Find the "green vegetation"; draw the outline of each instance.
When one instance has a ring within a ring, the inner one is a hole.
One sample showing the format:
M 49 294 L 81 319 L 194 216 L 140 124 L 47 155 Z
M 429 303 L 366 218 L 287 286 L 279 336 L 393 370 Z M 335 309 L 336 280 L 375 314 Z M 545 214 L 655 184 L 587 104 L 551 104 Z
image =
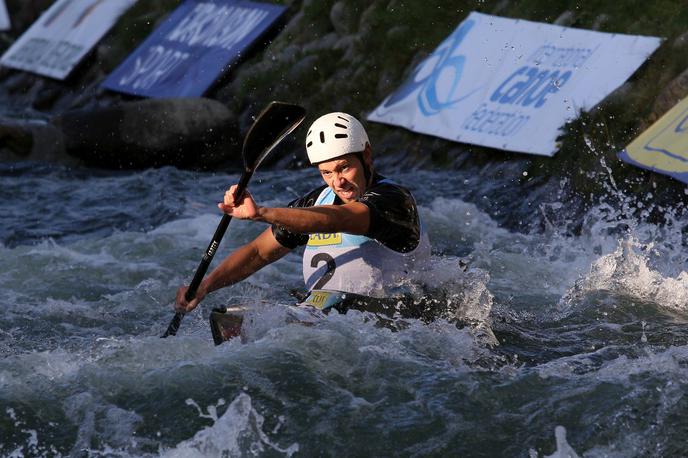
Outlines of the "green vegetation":
M 547 176 L 566 176 L 581 195 L 596 195 L 604 192 L 612 172 L 618 187 L 635 193 L 659 187 L 670 190 L 671 200 L 684 195 L 681 184 L 669 178 L 625 165 L 615 156 L 640 132 L 688 93 L 688 89 L 677 88 L 680 96 L 662 100 L 662 90 L 688 67 L 688 9 L 671 0 L 642 1 L 632 0 L 579 2 L 570 0 L 466 1 L 427 0 L 422 2 L 391 0 L 353 0 L 341 1 L 308 1 L 292 6 L 292 21 L 264 52 L 238 69 L 232 82 L 216 95 L 239 108 L 248 101 L 262 103 L 274 97 L 301 102 L 314 114 L 337 108 L 363 116 L 401 84 L 419 62 L 433 51 L 471 11 L 609 32 L 659 36 L 665 38 L 662 45 L 629 81 L 597 107 L 563 128 L 560 152 L 553 158 L 519 155 L 471 145 L 458 145 L 379 124 L 370 124 L 371 136 L 377 140 L 393 136 L 394 141 L 380 142 L 426 163 L 429 155 L 437 166 L 452 166 L 457 150 L 471 150 L 470 165 L 483 167 L 497 161 L 518 160 L 526 162 L 527 180 Z
M 238 68 L 228 86 L 219 90 L 217 96 L 239 109 L 247 102 L 263 103 L 274 97 L 302 102 L 313 114 L 335 108 L 361 115 L 370 111 L 403 82 L 420 60 L 431 53 L 472 10 L 486 13 L 609 32 L 660 36 L 666 39 L 649 61 L 638 70 L 626 84 L 594 110 L 564 128 L 561 140 L 561 151 L 553 158 L 528 157 L 528 176 L 570 174 L 572 184 L 583 194 L 600 192 L 601 175 L 608 175 L 607 166 L 622 177 L 628 175 L 634 179 L 618 180 L 618 184 L 640 189 L 657 184 L 648 181 L 664 181 L 663 185 L 679 189 L 682 185 L 664 177 L 621 164 L 615 155 L 641 131 L 671 106 L 658 106 L 656 101 L 665 87 L 688 67 L 688 40 L 679 39 L 688 31 L 688 10 L 669 0 L 646 1 L 634 0 L 577 2 L 560 0 L 480 1 L 389 1 L 349 0 L 344 2 L 322 1 L 303 1 L 300 8 L 293 6 L 291 23 L 263 52 Z M 394 133 L 398 147 L 422 161 L 429 151 L 437 165 L 449 165 L 457 145 L 403 131 Z M 473 154 L 472 164 L 482 166 L 495 160 L 524 159 L 521 154 L 500 152 L 487 148 L 465 145 Z M 400 129 L 371 123 L 372 137 L 380 138 Z
M 153 31 L 179 4 L 180 0 L 140 0 L 129 9 L 115 25 L 108 35 L 103 40 L 98 48 L 107 50 L 107 52 L 101 52 L 98 67 L 107 74 L 114 70 L 130 53 L 150 35 Z

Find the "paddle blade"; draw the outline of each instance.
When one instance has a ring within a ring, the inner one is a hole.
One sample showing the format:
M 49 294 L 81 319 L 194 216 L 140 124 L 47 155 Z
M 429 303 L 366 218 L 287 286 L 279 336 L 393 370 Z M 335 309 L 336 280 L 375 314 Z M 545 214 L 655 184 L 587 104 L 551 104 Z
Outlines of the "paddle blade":
M 246 171 L 253 172 L 276 145 L 280 142 L 302 122 L 306 114 L 306 110 L 300 106 L 281 102 L 273 101 L 259 114 L 256 120 L 249 130 L 244 140 L 242 152 Z

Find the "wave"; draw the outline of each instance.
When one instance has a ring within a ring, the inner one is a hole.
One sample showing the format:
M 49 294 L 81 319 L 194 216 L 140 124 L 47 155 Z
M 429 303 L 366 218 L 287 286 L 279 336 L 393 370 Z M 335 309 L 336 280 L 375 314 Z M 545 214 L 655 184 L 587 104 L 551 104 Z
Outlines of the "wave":
M 645 252 L 649 249 L 648 245 L 642 244 L 635 238 L 628 238 L 620 241 L 616 249 L 612 252 L 597 259 L 592 265 L 589 272 L 578 280 L 560 300 L 559 305 L 562 312 L 575 307 L 583 302 L 583 298 L 592 292 L 601 291 L 608 291 L 619 295 L 623 295 L 638 301 L 655 303 L 658 307 L 682 312 L 688 310 L 688 272 L 682 271 L 675 277 L 664 276 L 658 271 L 651 268 L 648 256 Z
M 191 399 L 187 399 L 186 404 L 195 407 L 199 417 L 211 420 L 213 424 L 197 432 L 193 438 L 181 442 L 171 449 L 161 451 L 160 456 L 168 458 L 177 458 L 217 456 L 240 456 L 249 453 L 253 455 L 258 455 L 269 453 L 289 457 L 299 451 L 299 446 L 298 442 L 282 447 L 270 439 L 269 432 L 264 431 L 265 418 L 253 407 L 251 397 L 246 393 L 240 393 L 229 405 L 223 415 L 218 415 L 217 408 L 226 404 L 224 399 L 219 399 L 216 405 L 208 405 L 208 414 L 203 413 L 197 403 Z M 276 433 L 283 425 L 284 420 L 280 418 L 277 425 L 273 428 L 272 433 Z

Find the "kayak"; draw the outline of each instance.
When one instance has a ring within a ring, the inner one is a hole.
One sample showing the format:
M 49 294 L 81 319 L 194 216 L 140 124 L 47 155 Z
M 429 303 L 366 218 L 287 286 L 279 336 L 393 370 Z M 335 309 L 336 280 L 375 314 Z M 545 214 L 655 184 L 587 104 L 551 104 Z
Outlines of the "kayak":
M 296 299 L 294 305 L 286 305 L 286 320 L 291 323 L 313 325 L 333 310 L 343 315 L 349 310 L 355 310 L 371 313 L 378 325 L 397 331 L 404 328 L 406 319 L 415 319 L 427 323 L 442 319 L 460 326 L 470 326 L 482 340 L 491 345 L 498 345 L 497 340 L 489 327 L 489 317 L 492 306 L 492 295 L 487 288 L 489 277 L 486 272 L 480 269 L 468 270 L 465 263 L 460 260 L 458 270 L 454 260 L 433 263 L 434 268 L 426 273 L 426 276 L 417 280 L 420 287 L 399 291 L 393 297 L 379 298 L 333 290 L 315 289 L 307 293 L 291 292 Z M 242 334 L 242 325 L 247 312 L 255 310 L 242 304 L 214 309 L 210 316 L 210 326 L 216 346 L 227 340 L 240 336 L 244 343 L 247 339 Z
M 419 302 L 406 297 L 394 298 L 377 298 L 340 291 L 319 289 L 310 291 L 301 301 L 290 307 L 291 315 L 288 321 L 307 325 L 333 311 L 344 314 L 351 310 L 357 310 L 376 314 L 380 320 L 396 318 L 418 318 L 422 316 L 422 307 L 419 306 Z M 245 315 L 250 311 L 250 307 L 239 305 L 214 308 L 209 317 L 211 331 L 214 343 L 218 345 L 228 340 L 239 337 L 245 340 L 241 332 Z

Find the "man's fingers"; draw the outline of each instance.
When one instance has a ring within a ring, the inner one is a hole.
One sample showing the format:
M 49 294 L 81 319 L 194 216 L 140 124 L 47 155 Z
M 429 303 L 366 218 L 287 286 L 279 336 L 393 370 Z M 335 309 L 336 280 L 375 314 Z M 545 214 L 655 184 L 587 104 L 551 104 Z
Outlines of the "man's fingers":
M 234 203 L 234 194 L 231 190 L 227 190 L 224 196 L 224 201 L 225 205 L 233 205 Z
M 199 300 L 195 298 L 192 300 L 187 302 L 175 304 L 175 311 L 183 313 L 188 313 L 195 309 L 198 305 Z

